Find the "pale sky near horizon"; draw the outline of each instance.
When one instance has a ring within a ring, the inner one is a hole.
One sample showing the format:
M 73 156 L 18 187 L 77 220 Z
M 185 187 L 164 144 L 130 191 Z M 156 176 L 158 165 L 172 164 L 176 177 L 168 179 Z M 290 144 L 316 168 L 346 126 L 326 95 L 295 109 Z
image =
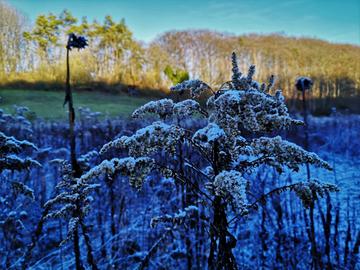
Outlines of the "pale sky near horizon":
M 184 0 L 180 1 L 170 0 L 100 0 L 8 0 L 7 2 L 24 12 L 33 23 L 39 14 L 46 14 L 50 12 L 58 14 L 65 8 L 70 10 L 75 17 L 87 16 L 90 22 L 93 18 L 101 22 L 106 15 L 110 15 L 116 20 L 124 19 L 136 38 L 148 42 L 163 32 L 171 30 L 200 29 L 207 29 L 238 34 L 259 33 L 257 34 L 284 33 L 290 36 L 318 38 L 337 43 L 347 43 L 360 45 L 360 0 L 259 0 L 255 1 L 247 0 Z

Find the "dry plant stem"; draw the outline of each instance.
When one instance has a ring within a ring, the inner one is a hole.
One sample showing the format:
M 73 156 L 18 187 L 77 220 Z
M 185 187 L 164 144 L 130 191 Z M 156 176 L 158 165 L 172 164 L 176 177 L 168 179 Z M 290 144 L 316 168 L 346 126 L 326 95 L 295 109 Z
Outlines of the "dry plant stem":
M 21 269 L 25 270 L 29 267 L 28 266 L 31 256 L 32 251 L 37 243 L 41 235 L 45 221 L 45 217 L 48 213 L 50 209 L 49 208 L 45 208 L 44 212 L 43 212 L 41 217 L 38 223 L 35 231 L 33 234 L 31 243 L 28 245 L 22 264 Z
M 90 238 L 88 234 L 88 231 L 86 226 L 82 218 L 80 218 L 80 223 L 82 230 L 83 235 L 87 249 L 87 259 L 88 263 L 91 267 L 92 270 L 98 270 L 98 268 L 95 262 L 95 260 L 93 256 L 93 251 Z
M 228 231 L 228 223 L 226 213 L 226 204 L 222 202 L 222 198 L 219 196 L 215 196 L 213 203 L 213 207 L 214 215 L 210 230 L 210 248 L 208 260 L 208 269 L 219 269 L 237 270 L 237 265 L 236 260 L 231 250 L 236 246 L 236 240 Z M 212 159 L 214 164 L 213 169 L 215 175 L 218 175 L 220 171 L 219 156 L 219 143 L 215 140 L 213 147 Z M 230 240 L 228 242 L 228 236 Z
M 76 158 L 76 149 L 75 126 L 75 111 L 73 105 L 73 101 L 72 94 L 70 86 L 70 68 L 69 57 L 70 49 L 71 48 L 67 47 L 66 62 L 67 71 L 66 78 L 66 90 L 65 103 L 68 102 L 69 118 L 69 128 L 70 144 L 71 162 L 73 174 L 74 177 L 80 177 L 82 173 L 79 165 Z M 84 269 L 81 262 L 81 255 L 80 251 L 79 242 L 78 228 L 76 228 L 74 232 L 73 242 L 74 244 L 74 251 L 76 263 L 76 270 L 80 270 Z
M 138 270 L 142 270 L 146 269 L 152 256 L 156 253 L 158 247 L 163 240 L 171 233 L 171 229 L 167 229 L 162 235 L 154 244 L 150 249 L 147 254 L 141 262 L 138 268 Z
M 321 258 L 319 258 L 315 236 L 314 212 L 314 203 L 312 203 L 310 207 L 309 213 L 310 219 L 310 229 L 309 234 L 311 245 L 312 262 L 312 266 L 316 270 L 317 270 L 321 263 Z M 305 122 L 304 132 L 305 136 L 304 147 L 305 150 L 309 150 L 309 137 L 308 128 L 307 109 L 307 105 L 306 100 L 305 89 L 302 89 L 302 98 L 303 112 L 304 124 Z M 307 178 L 309 182 L 311 176 L 310 171 L 310 167 L 308 163 L 306 163 Z
M 82 173 L 79 165 L 76 158 L 76 148 L 75 127 L 75 111 L 73 105 L 73 101 L 72 92 L 70 86 L 70 72 L 69 55 L 70 51 L 68 47 L 67 49 L 66 60 L 67 69 L 66 80 L 66 89 L 65 104 L 67 101 L 68 105 L 69 115 L 69 132 L 70 142 L 71 162 L 74 173 L 74 177 L 80 177 Z

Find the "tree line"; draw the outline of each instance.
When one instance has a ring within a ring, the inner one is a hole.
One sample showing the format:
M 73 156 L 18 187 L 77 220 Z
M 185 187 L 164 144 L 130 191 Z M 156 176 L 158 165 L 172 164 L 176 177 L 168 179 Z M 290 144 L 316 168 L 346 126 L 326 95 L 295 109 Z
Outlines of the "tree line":
M 66 72 L 64 63 L 66 38 L 70 32 L 88 37 L 89 50 L 74 53 L 71 65 L 76 65 L 76 71 L 72 78 L 74 85 L 93 88 L 98 84 L 111 85 L 115 88 L 128 88 L 167 89 L 172 83 L 172 79 L 168 72 L 170 66 L 175 73 L 187 73 L 190 78 L 202 78 L 214 86 L 220 86 L 221 82 L 229 80 L 231 76 L 228 67 L 228 58 L 233 51 L 237 52 L 240 62 L 240 69 L 245 71 L 250 64 L 254 64 L 259 69 L 258 80 L 265 80 L 271 75 L 271 71 L 276 73 L 278 86 L 283 89 L 285 96 L 295 98 L 297 94 L 294 90 L 294 81 L 298 75 L 310 76 L 315 81 L 311 95 L 315 98 L 327 98 L 348 97 L 360 94 L 360 47 L 355 45 L 335 44 L 320 40 L 307 38 L 294 38 L 278 34 L 266 35 L 234 35 L 205 30 L 172 31 L 164 33 L 149 43 L 136 40 L 124 19 L 117 21 L 107 15 L 102 22 L 96 20 L 89 22 L 86 16 L 78 20 L 68 9 L 58 14 L 43 14 L 38 16 L 33 24 L 19 11 L 4 2 L 0 2 L 0 76 L 3 87 L 11 85 L 34 84 L 41 89 L 46 84 L 63 86 Z

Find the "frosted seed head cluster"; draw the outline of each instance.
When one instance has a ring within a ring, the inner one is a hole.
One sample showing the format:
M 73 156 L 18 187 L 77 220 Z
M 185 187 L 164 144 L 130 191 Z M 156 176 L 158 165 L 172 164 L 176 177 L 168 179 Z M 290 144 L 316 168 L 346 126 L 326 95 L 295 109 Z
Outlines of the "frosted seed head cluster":
M 189 90 L 191 94 L 192 98 L 197 98 L 203 93 L 206 91 L 211 90 L 210 86 L 208 85 L 204 82 L 200 80 L 196 79 L 194 80 L 188 80 L 178 84 L 177 85 L 170 88 L 171 91 L 174 91 L 182 93 Z
M 47 209 L 47 215 L 42 219 L 51 219 L 58 218 L 68 220 L 68 231 L 67 236 L 61 244 L 63 244 L 72 238 L 75 230 L 83 218 L 89 213 L 92 201 L 93 201 L 91 194 L 94 190 L 99 189 L 101 185 L 93 182 L 94 178 L 87 178 L 83 176 L 79 178 L 73 178 L 72 166 L 67 161 L 63 160 L 62 162 L 57 162 L 61 166 L 60 168 L 62 179 L 56 187 L 58 194 L 53 198 L 47 201 L 44 205 L 45 209 Z M 86 155 L 82 155 L 84 159 L 90 157 L 94 154 L 90 152 Z
M 15 193 L 24 195 L 25 196 L 26 196 L 32 200 L 35 200 L 34 190 L 29 187 L 26 185 L 20 182 L 16 181 L 12 181 L 11 184 L 12 188 L 15 192 Z
M 339 190 L 337 186 L 332 184 L 326 183 L 322 183 L 315 179 L 306 182 L 302 182 L 296 185 L 294 189 L 294 190 L 296 194 L 302 202 L 304 206 L 304 207 L 309 208 L 319 197 L 323 197 L 326 193 L 333 192 L 338 192 Z
M 167 117 L 172 116 L 174 103 L 171 99 L 162 99 L 160 100 L 154 101 L 150 101 L 134 111 L 132 115 L 133 118 L 142 118 L 147 114 L 156 114 L 160 116 L 163 119 Z
M 0 132 L 0 176 L 3 171 L 7 170 L 14 171 L 20 171 L 29 169 L 32 167 L 41 167 L 40 163 L 30 157 L 26 156 L 25 152 L 28 147 L 33 150 L 37 150 L 35 145 L 25 140 L 17 140 L 16 138 L 7 136 L 4 133 Z M 10 181 L 10 186 L 16 194 L 21 194 L 33 200 L 34 200 L 34 192 L 31 188 L 24 184 L 18 181 Z
M 186 117 L 198 112 L 202 113 L 199 103 L 194 100 L 190 99 L 185 100 L 177 103 L 174 102 L 170 99 L 160 99 L 162 100 L 152 101 L 147 103 L 134 111 L 132 115 L 133 118 L 138 118 L 142 119 L 148 114 L 153 114 L 157 115 L 162 119 L 170 118 L 174 116 L 179 117 Z
M 150 158 L 144 157 L 136 158 L 130 157 L 120 159 L 116 158 L 109 160 L 105 160 L 101 163 L 93 168 L 81 177 L 80 180 L 82 182 L 86 182 L 90 180 L 106 174 L 112 176 L 116 173 L 129 178 L 130 185 L 136 188 L 136 189 L 140 189 L 145 181 L 146 177 L 153 169 L 155 165 L 154 160 Z
M 206 112 L 197 101 L 190 99 L 176 103 L 168 98 L 150 102 L 142 106 L 133 113 L 133 117 L 142 118 L 148 114 L 154 114 L 159 116 L 161 120 L 139 130 L 131 136 L 124 136 L 108 143 L 101 148 L 100 155 L 112 149 L 128 149 L 129 158 L 106 160 L 80 178 L 80 182 L 86 182 L 103 174 L 112 175 L 116 173 L 128 177 L 131 185 L 138 189 L 142 187 L 147 176 L 154 168 L 168 178 L 178 179 L 187 184 L 187 175 L 176 170 L 172 164 L 181 160 L 176 155 L 176 151 L 182 143 L 188 143 L 193 151 L 197 151 L 196 156 L 206 160 L 206 168 L 202 170 L 193 164 L 193 157 L 184 156 L 182 167 L 194 171 L 208 179 L 208 194 L 199 187 L 199 194 L 203 195 L 208 199 L 212 196 L 220 196 L 223 203 L 232 205 L 235 210 L 246 214 L 252 204 L 248 204 L 247 192 L 249 184 L 244 175 L 260 165 L 269 165 L 274 167 L 281 173 L 284 166 L 297 171 L 301 165 L 308 163 L 313 165 L 330 169 L 329 165 L 315 154 L 307 151 L 296 145 L 283 140 L 279 137 L 259 137 L 258 133 L 268 133 L 287 128 L 293 125 L 303 125 L 302 121 L 292 119 L 289 114 L 281 90 L 277 90 L 272 94 L 268 93 L 274 86 L 275 78 L 272 74 L 267 83 L 260 83 L 254 80 L 255 66 L 250 66 L 246 76 L 239 71 L 236 54 L 232 53 L 232 76 L 231 81 L 225 82 L 216 93 L 205 83 L 199 80 L 188 80 L 174 86 L 170 90 L 179 92 L 190 91 L 192 98 L 198 97 L 207 90 L 211 90 L 212 95 L 206 102 Z M 295 190 L 302 200 L 307 201 L 315 199 L 313 195 L 309 197 L 309 191 L 320 196 L 327 191 L 334 191 L 336 187 L 320 184 L 314 181 L 306 184 L 301 183 L 281 188 L 277 190 Z M 159 222 L 166 222 L 174 224 L 182 223 L 187 214 L 187 210 L 183 209 L 178 214 L 158 216 L 152 219 L 151 226 L 155 227 Z M 188 124 L 180 117 L 191 117 L 197 111 L 207 117 L 206 123 L 199 128 L 195 124 L 186 129 L 182 127 Z M 171 161 L 163 165 L 159 160 L 157 153 L 163 157 L 164 152 L 170 155 Z M 242 133 L 251 133 L 251 139 L 246 139 Z M 182 152 L 182 155 L 190 154 Z
M 310 90 L 313 84 L 313 82 L 310 78 L 306 77 L 298 77 L 296 80 L 296 81 L 295 85 L 298 91 L 303 91 Z
M 216 123 L 229 133 L 238 134 L 241 128 L 244 128 L 249 131 L 254 132 L 269 132 L 278 129 L 286 128 L 293 124 L 298 125 L 302 124 L 302 122 L 291 118 L 288 113 L 286 106 L 283 102 L 283 98 L 280 92 L 277 92 L 276 96 L 273 96 L 254 89 L 250 89 L 245 91 L 240 90 L 228 90 L 218 97 L 208 101 L 208 105 L 212 108 L 212 112 L 210 116 L 210 120 Z
M 199 210 L 196 206 L 192 205 L 189 206 L 183 209 L 180 209 L 176 214 L 172 215 L 167 214 L 165 215 L 153 217 L 150 222 L 150 226 L 151 228 L 155 228 L 159 223 L 169 223 L 173 225 L 171 226 L 176 226 L 182 224 L 186 221 L 186 219 L 192 218 Z
M 331 166 L 326 162 L 319 158 L 315 153 L 307 151 L 295 144 L 282 139 L 280 136 L 277 136 L 272 138 L 262 137 L 252 140 L 251 144 L 252 150 L 252 154 L 256 156 L 265 157 L 271 157 L 266 163 L 280 169 L 284 165 L 295 171 L 299 171 L 299 166 L 306 163 L 310 164 L 330 170 L 331 170 Z
M 247 197 L 246 193 L 247 181 L 243 177 L 241 173 L 237 171 L 232 170 L 228 171 L 223 171 L 217 175 L 212 183 L 208 187 L 217 195 L 229 200 L 238 210 L 244 210 L 247 204 Z
M 101 149 L 100 153 L 104 153 L 113 148 L 124 148 L 128 149 L 130 156 L 136 157 L 149 155 L 155 152 L 159 151 L 164 150 L 169 153 L 174 154 L 176 151 L 176 147 L 179 141 L 183 139 L 185 135 L 185 131 L 181 128 L 175 125 L 169 125 L 162 122 L 158 121 L 144 128 L 140 129 L 133 135 L 129 137 L 128 136 L 124 136 L 107 144 Z
M 233 52 L 232 55 L 231 60 L 232 58 L 232 85 L 234 89 L 240 89 L 241 87 L 241 82 L 240 82 L 242 74 L 239 70 L 237 60 L 237 56 L 235 52 Z
M 221 143 L 225 142 L 227 136 L 226 135 L 223 129 L 220 128 L 217 124 L 213 123 L 210 123 L 205 127 L 196 131 L 192 138 L 195 142 L 201 145 L 206 148 L 210 149 L 215 141 Z

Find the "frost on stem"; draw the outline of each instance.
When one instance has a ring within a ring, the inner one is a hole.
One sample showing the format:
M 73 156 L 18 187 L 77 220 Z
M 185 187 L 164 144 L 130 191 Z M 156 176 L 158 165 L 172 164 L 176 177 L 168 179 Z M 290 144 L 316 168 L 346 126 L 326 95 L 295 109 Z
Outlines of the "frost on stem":
M 89 213 L 91 204 L 93 200 L 91 193 L 101 186 L 89 180 L 91 179 L 73 178 L 72 167 L 68 162 L 63 160 L 61 164 L 61 171 L 62 179 L 56 187 L 58 195 L 46 202 L 44 206 L 48 211 L 47 215 L 43 218 L 44 220 L 49 219 L 60 218 L 68 221 L 68 231 L 66 239 L 60 244 L 64 244 L 68 240 L 72 239 L 74 231 L 77 227 L 81 219 L 85 217 Z
M 68 228 L 67 237 L 58 245 L 60 246 L 64 245 L 66 242 L 72 239 L 76 230 L 77 229 L 80 222 L 80 219 L 78 217 L 74 217 L 70 219 L 68 223 Z
M 174 91 L 182 93 L 185 91 L 189 90 L 191 94 L 192 98 L 197 98 L 204 92 L 208 90 L 212 91 L 211 90 L 210 86 L 208 85 L 204 82 L 200 80 L 196 79 L 197 80 L 188 80 L 178 84 L 177 85 L 170 88 L 171 91 Z
M 173 116 L 182 117 L 193 115 L 193 114 L 198 112 L 202 113 L 199 103 L 193 100 L 189 99 L 176 103 L 175 103 L 170 99 L 160 99 L 162 100 L 152 101 L 147 103 L 134 111 L 132 115 L 133 118 L 144 118 L 148 114 L 154 114 L 158 115 L 162 119 L 169 118 Z
M 12 181 L 11 184 L 12 188 L 17 194 L 21 194 L 28 197 L 33 200 L 35 199 L 34 190 L 29 187 L 26 185 L 20 182 L 16 181 Z
M 160 216 L 153 217 L 150 222 L 150 226 L 151 228 L 155 228 L 159 223 L 169 223 L 173 225 L 174 226 L 183 224 L 185 220 L 194 217 L 194 215 L 198 213 L 199 209 L 195 206 L 191 205 L 183 209 L 180 209 L 174 216 L 168 214 Z
M 148 155 L 160 150 L 164 150 L 169 153 L 174 154 L 176 150 L 177 143 L 183 139 L 186 132 L 181 128 L 175 125 L 169 125 L 159 121 L 152 124 L 144 128 L 140 129 L 133 135 L 129 137 L 127 136 L 122 136 L 122 137 L 104 145 L 100 151 L 100 154 L 103 154 L 113 148 L 117 149 L 122 148 L 127 148 L 129 151 L 129 155 L 136 157 Z
M 237 56 L 235 52 L 233 52 L 232 55 L 231 60 L 232 58 L 232 84 L 235 90 L 236 89 L 240 89 L 241 87 L 241 82 L 240 82 L 242 74 L 239 70 L 237 60 Z

